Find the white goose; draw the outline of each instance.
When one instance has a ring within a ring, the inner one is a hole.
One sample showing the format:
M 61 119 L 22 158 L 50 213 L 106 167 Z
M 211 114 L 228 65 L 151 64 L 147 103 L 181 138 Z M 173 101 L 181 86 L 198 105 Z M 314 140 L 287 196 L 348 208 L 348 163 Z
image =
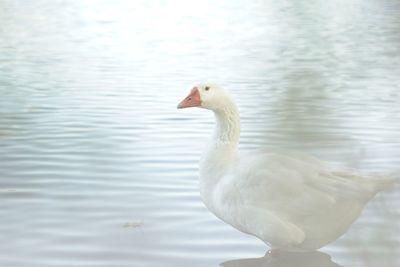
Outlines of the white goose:
M 215 113 L 216 123 L 214 135 L 200 162 L 200 191 L 203 201 L 209 210 L 222 220 L 243 232 L 258 237 L 273 249 L 279 249 L 293 251 L 315 250 L 335 240 L 344 233 L 359 216 L 366 203 L 378 192 L 390 183 L 392 179 L 384 178 L 363 177 L 348 171 L 332 170 L 316 159 L 295 152 L 283 153 L 268 151 L 261 151 L 245 154 L 239 153 L 238 146 L 240 131 L 240 121 L 237 107 L 228 93 L 217 85 L 203 84 L 193 88 L 188 96 L 179 104 L 177 108 L 200 107 L 211 110 Z

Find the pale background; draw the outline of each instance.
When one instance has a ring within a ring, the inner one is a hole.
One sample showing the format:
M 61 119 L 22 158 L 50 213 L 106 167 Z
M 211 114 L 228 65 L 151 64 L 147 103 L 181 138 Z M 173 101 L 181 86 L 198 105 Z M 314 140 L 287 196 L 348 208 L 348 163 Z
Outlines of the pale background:
M 355 168 L 361 171 L 398 175 L 400 167 L 400 2 L 387 0 L 363 0 L 257 1 L 233 0 L 212 1 L 50 0 L 0 0 L 0 265 L 10 267 L 38 267 L 217 266 L 222 263 L 227 266 L 293 266 L 400 267 L 400 190 L 396 188 L 380 194 L 368 205 L 360 218 L 343 237 L 322 249 L 324 254 L 291 255 L 271 263 L 261 260 L 233 260 L 263 256 L 267 248 L 261 241 L 236 231 L 210 214 L 201 203 L 197 187 L 197 161 L 214 124 L 212 114 L 203 110 L 176 110 L 176 105 L 196 83 L 206 80 L 218 83 L 231 91 L 238 103 L 242 119 L 241 148 L 280 147 L 295 149 L 314 155 L 335 165 Z

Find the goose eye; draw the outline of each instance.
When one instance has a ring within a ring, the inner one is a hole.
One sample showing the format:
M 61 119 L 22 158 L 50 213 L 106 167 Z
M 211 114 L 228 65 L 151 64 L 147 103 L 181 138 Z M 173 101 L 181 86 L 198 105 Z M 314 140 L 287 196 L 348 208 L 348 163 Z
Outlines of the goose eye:
M 211 88 L 208 86 L 206 86 L 205 89 L 207 91 Z

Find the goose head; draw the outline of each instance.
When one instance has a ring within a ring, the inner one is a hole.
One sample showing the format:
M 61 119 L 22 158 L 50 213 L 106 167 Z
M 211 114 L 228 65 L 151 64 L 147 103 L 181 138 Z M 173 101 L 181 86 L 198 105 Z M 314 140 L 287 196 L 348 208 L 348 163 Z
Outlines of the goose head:
M 236 149 L 238 143 L 240 132 L 240 119 L 237 107 L 227 91 L 216 85 L 207 83 L 208 84 L 201 84 L 192 88 L 189 94 L 178 104 L 177 108 L 179 109 L 193 107 L 199 107 L 213 111 L 216 119 L 216 125 L 214 133 L 214 141 L 219 144 L 229 144 L 231 148 Z
M 227 103 L 231 103 L 232 101 L 229 95 L 225 90 L 220 87 L 216 85 L 207 83 L 208 84 L 201 84 L 193 87 L 189 94 L 178 104 L 177 108 L 179 109 L 193 107 L 198 107 L 207 109 L 217 111 L 223 108 Z

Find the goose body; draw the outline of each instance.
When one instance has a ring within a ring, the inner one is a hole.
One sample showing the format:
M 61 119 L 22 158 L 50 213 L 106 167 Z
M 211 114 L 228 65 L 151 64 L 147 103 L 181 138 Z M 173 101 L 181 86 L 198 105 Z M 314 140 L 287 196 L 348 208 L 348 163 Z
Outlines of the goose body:
M 292 251 L 315 250 L 335 240 L 342 235 L 359 216 L 364 206 L 376 193 L 384 188 L 390 181 L 386 178 L 372 177 L 364 177 L 351 171 L 331 169 L 317 159 L 297 152 L 261 150 L 244 153 L 238 151 L 240 128 L 239 112 L 231 97 L 225 90 L 214 85 L 203 84 L 193 88 L 190 94 L 179 104 L 178 108 L 200 107 L 212 110 L 215 114 L 216 122 L 214 134 L 201 158 L 199 171 L 200 194 L 207 208 L 220 219 L 245 233 L 256 236 L 272 248 Z

